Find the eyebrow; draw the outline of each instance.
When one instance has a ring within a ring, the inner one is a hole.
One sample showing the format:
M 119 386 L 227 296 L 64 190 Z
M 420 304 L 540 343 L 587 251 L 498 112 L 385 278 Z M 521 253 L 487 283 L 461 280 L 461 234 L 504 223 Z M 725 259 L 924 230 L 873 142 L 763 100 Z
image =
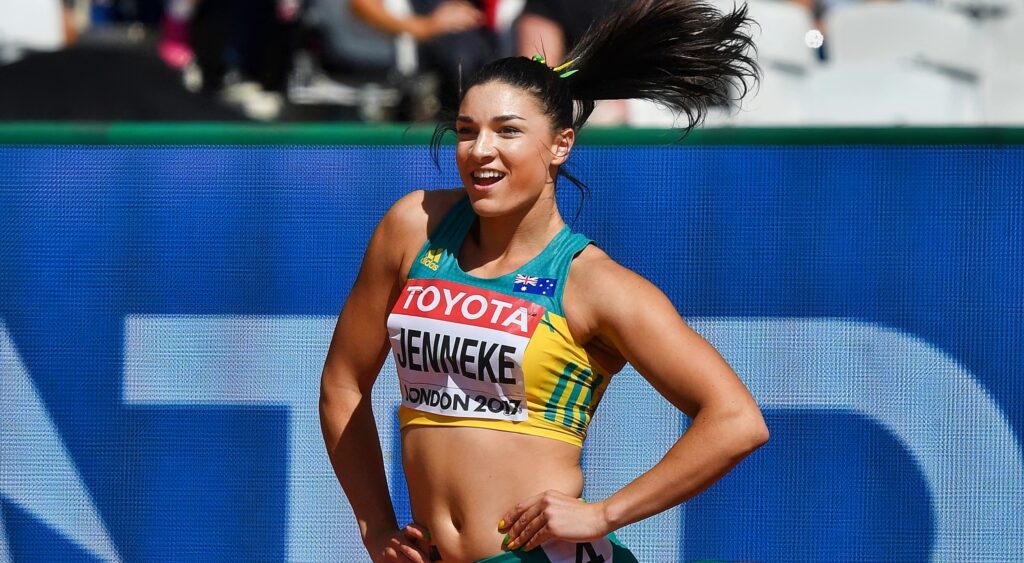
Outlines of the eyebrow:
M 526 119 L 522 117 L 514 114 L 507 114 L 503 115 L 497 116 L 491 120 L 497 122 L 503 122 L 517 119 L 522 120 Z M 471 117 L 464 115 L 459 115 L 456 119 L 456 121 L 461 122 L 467 122 L 471 123 L 475 121 Z

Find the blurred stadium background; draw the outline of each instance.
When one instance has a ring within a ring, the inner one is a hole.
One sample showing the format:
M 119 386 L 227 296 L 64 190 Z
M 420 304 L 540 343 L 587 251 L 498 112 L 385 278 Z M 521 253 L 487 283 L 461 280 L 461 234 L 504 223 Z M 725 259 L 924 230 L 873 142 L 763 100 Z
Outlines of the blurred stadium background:
M 516 25 L 527 0 L 482 0 L 477 3 L 478 25 L 471 30 L 441 9 L 456 2 L 421 0 L 222 0 L 5 0 L 0 9 L 0 119 L 153 120 L 251 119 L 265 121 L 402 121 L 430 119 L 437 111 L 437 92 L 455 56 L 463 59 L 468 71 L 481 62 L 471 54 L 483 50 L 488 57 L 532 52 L 537 42 L 524 41 Z M 1024 2 L 1016 0 L 862 1 L 846 0 L 754 1 L 749 3 L 765 77 L 757 96 L 739 106 L 717 108 L 708 125 L 925 125 L 1000 126 L 1024 124 Z M 629 102 L 628 107 L 597 114 L 597 123 L 636 126 L 664 126 L 673 123 L 673 115 L 645 102 Z M 363 4 L 396 14 L 383 23 L 366 14 Z M 811 30 L 820 30 L 825 40 L 819 47 L 807 36 Z M 712 0 L 719 8 L 730 9 L 732 0 Z M 565 28 L 587 22 L 564 21 Z
M 410 189 L 458 186 L 449 146 L 437 170 L 425 149 L 445 85 L 445 61 L 429 46 L 460 25 L 439 16 L 445 2 L 372 0 L 393 19 L 382 19 L 365 0 L 69 0 L 0 0 L 0 561 L 367 561 L 351 515 L 324 454 L 316 414 L 317 384 L 331 329 L 376 221 L 393 200 Z M 749 5 L 765 76 L 758 93 L 738 106 L 714 108 L 706 126 L 679 143 L 671 113 L 645 102 L 607 103 L 583 134 L 569 165 L 593 190 L 585 204 L 572 189 L 559 188 L 562 212 L 612 256 L 654 281 L 732 364 L 765 409 L 773 441 L 693 502 L 620 532 L 644 561 L 1024 561 L 1024 188 L 1024 1 L 867 2 L 754 0 Z M 687 423 L 629 367 L 610 386 L 584 453 L 588 498 L 602 498 L 654 463 Z M 399 519 L 410 518 L 398 454 L 395 379 L 389 363 L 373 395 Z M 531 1 L 477 1 L 478 34 L 495 56 L 524 50 L 518 22 Z

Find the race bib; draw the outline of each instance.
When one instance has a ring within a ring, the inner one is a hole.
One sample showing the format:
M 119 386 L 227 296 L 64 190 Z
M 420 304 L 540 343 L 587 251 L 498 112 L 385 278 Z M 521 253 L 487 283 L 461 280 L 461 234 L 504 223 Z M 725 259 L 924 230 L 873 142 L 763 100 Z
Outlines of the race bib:
M 544 543 L 540 546 L 551 563 L 613 563 L 613 557 L 614 551 L 611 541 L 606 537 L 592 542 L 584 542 L 578 543 L 555 540 Z
M 545 308 L 529 301 L 467 285 L 436 279 L 416 279 L 406 284 L 388 319 L 388 330 L 399 378 L 403 405 L 412 409 L 449 416 L 517 421 L 527 420 L 527 411 L 522 364 L 524 352 Z

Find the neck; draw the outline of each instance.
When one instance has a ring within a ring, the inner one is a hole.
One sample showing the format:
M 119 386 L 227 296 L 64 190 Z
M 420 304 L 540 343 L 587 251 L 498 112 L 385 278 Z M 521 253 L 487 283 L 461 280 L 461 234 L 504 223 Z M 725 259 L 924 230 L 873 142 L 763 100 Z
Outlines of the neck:
M 472 233 L 480 265 L 512 263 L 516 265 L 537 255 L 565 224 L 561 217 L 552 191 L 546 190 L 537 201 L 526 209 L 495 217 L 479 217 Z

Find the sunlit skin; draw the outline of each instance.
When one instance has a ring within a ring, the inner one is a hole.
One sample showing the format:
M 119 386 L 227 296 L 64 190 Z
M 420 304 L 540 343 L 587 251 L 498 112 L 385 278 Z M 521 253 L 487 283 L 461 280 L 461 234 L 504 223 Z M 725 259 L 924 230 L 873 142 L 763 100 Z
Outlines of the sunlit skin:
M 564 224 L 554 201 L 554 175 L 567 156 L 573 139 L 573 130 L 554 131 L 548 117 L 543 114 L 534 96 L 499 82 L 481 84 L 466 92 L 456 123 L 457 139 L 456 156 L 459 172 L 480 223 L 464 243 L 458 258 L 463 269 L 477 277 L 493 277 L 505 274 L 537 255 Z M 580 449 L 570 444 L 547 438 L 476 428 L 407 427 L 403 433 L 403 459 L 415 521 L 431 532 L 431 540 L 439 547 L 444 561 L 473 561 L 499 552 L 504 534 L 498 531 L 498 524 L 511 506 L 543 490 L 558 490 L 575 500 L 582 493 L 583 477 L 579 464 Z M 503 172 L 506 176 L 490 186 L 477 185 L 472 173 L 483 169 Z
M 509 536 L 508 548 L 533 549 L 546 540 L 588 541 L 672 507 L 701 492 L 767 439 L 767 430 L 756 403 L 737 376 L 712 346 L 686 325 L 671 302 L 650 282 L 621 266 L 594 245 L 586 248 L 574 259 L 564 286 L 563 308 L 573 338 L 604 371 L 614 374 L 628 361 L 671 403 L 692 418 L 689 428 L 658 464 L 607 499 L 579 500 L 583 486 L 578 447 L 559 440 L 487 429 L 411 425 L 402 430 L 402 453 L 414 523 L 399 527 L 391 506 L 369 393 L 390 348 L 385 330 L 366 330 L 384 326 L 419 250 L 448 209 L 467 193 L 479 218 L 458 251 L 459 266 L 473 276 L 489 278 L 513 272 L 541 251 L 564 224 L 554 199 L 554 177 L 571 152 L 575 138 L 573 130 L 556 128 L 542 111 L 536 95 L 501 82 L 488 82 L 470 88 L 458 110 L 456 158 L 464 189 L 414 192 L 400 199 L 385 216 L 372 237 L 359 274 L 338 321 L 325 364 L 320 397 L 321 424 L 333 467 L 356 515 L 364 542 L 374 561 L 427 563 L 431 543 L 447 563 L 471 562 L 501 552 L 504 534 Z M 500 172 L 498 182 L 473 176 L 482 169 Z
M 509 271 L 519 264 L 516 254 L 524 254 L 527 259 L 538 253 L 564 224 L 557 208 L 554 196 L 556 171 L 569 155 L 575 138 L 573 129 L 555 130 L 549 118 L 544 114 L 535 95 L 499 82 L 489 82 L 472 87 L 464 97 L 455 122 L 457 137 L 456 161 L 464 187 L 480 220 L 474 230 L 475 240 L 469 240 L 460 255 L 460 262 L 481 269 L 479 276 L 488 277 L 504 274 L 502 261 Z M 478 185 L 472 174 L 482 170 L 493 170 L 507 175 L 491 186 Z M 480 264 L 473 263 L 473 256 L 480 255 Z

